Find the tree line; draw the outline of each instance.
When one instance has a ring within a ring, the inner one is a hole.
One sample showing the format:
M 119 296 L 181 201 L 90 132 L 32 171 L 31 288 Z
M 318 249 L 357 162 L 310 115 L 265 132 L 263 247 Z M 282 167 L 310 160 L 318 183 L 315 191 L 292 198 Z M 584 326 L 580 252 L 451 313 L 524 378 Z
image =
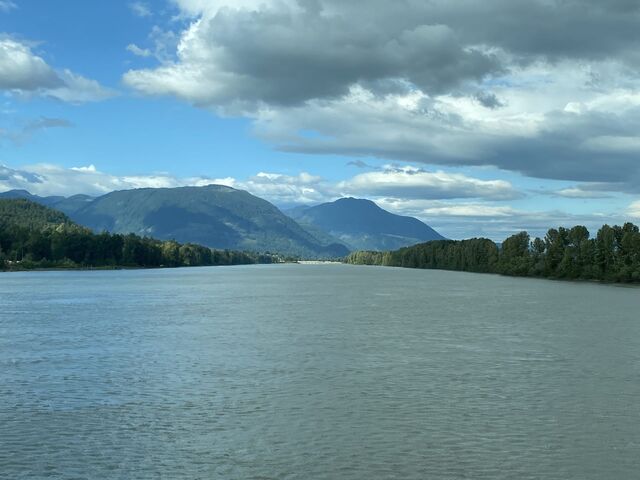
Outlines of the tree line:
M 25 200 L 2 200 L 0 204 L 0 269 L 9 270 L 40 268 L 161 267 L 232 265 L 276 262 L 281 260 L 275 255 L 211 249 L 197 244 L 181 244 L 175 241 L 162 241 L 130 234 L 95 233 L 70 221 L 65 215 Z
M 507 275 L 567 279 L 595 280 L 611 282 L 640 282 L 640 233 L 637 225 L 626 223 L 622 226 L 603 225 L 593 239 L 585 226 L 569 228 L 550 229 L 544 237 L 532 240 L 527 232 L 521 232 L 506 239 L 500 246 L 488 239 L 480 238 L 458 241 L 449 240 L 433 241 L 390 252 L 374 252 L 366 251 L 354 252 L 347 257 L 346 263 L 356 264 L 467 271 L 473 272 L 496 273 Z

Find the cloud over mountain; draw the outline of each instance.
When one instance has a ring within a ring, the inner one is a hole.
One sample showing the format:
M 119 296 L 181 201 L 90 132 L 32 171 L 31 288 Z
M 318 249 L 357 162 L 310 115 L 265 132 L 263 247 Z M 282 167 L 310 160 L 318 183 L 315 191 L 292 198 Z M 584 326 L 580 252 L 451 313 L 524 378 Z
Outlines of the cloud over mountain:
M 296 175 L 262 172 L 247 178 L 179 177 L 166 173 L 161 173 L 119 176 L 104 172 L 92 165 L 69 168 L 46 164 L 39 164 L 17 168 L 0 165 L 0 190 L 23 189 L 40 196 L 57 195 L 69 196 L 81 193 L 97 196 L 113 191 L 148 187 L 155 188 L 220 184 L 248 191 L 281 207 L 289 207 L 302 204 L 311 205 L 327 202 L 343 197 L 371 198 L 383 208 L 397 214 L 417 217 L 431 225 L 449 238 L 461 238 L 484 235 L 498 240 L 524 229 L 541 236 L 550 226 L 584 224 L 593 230 L 605 223 L 624 223 L 625 215 L 636 218 L 640 215 L 638 201 L 630 204 L 626 212 L 603 211 L 586 214 L 568 213 L 559 208 L 548 211 L 541 209 L 517 208 L 504 203 L 506 199 L 519 198 L 522 194 L 504 180 L 484 180 L 464 175 L 437 171 L 433 172 L 409 166 L 386 166 L 379 170 L 362 173 L 343 181 L 330 181 L 322 177 L 303 172 Z
M 483 180 L 474 178 L 461 174 L 440 171 L 432 172 L 419 168 L 408 166 L 401 167 L 387 166 L 383 170 L 364 173 L 357 175 L 351 179 L 338 184 L 339 189 L 355 194 L 366 196 L 404 198 L 443 199 L 478 198 L 489 200 L 510 200 L 522 197 L 521 193 L 515 190 L 509 182 L 502 180 Z

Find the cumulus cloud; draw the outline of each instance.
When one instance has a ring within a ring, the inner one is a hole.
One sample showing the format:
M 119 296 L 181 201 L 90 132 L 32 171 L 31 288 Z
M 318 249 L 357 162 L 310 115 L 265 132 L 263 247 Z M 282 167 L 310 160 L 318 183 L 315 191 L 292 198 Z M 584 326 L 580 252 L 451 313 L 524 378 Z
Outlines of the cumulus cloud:
M 261 172 L 245 180 L 227 179 L 227 185 L 248 191 L 253 194 L 266 199 L 282 207 L 286 207 L 303 204 L 318 204 L 337 198 L 335 188 L 321 177 L 304 172 L 297 175 L 288 175 L 276 173 Z
M 468 81 L 478 81 L 488 74 L 501 69 L 492 53 L 459 42 L 456 33 L 446 25 L 435 23 L 419 23 L 387 29 L 375 28 L 373 22 L 382 20 L 363 17 L 360 12 L 332 8 L 319 11 L 320 2 L 250 2 L 232 2 L 180 2 L 189 13 L 201 8 L 201 16 L 183 32 L 177 50 L 177 60 L 154 69 L 132 70 L 125 74 L 124 82 L 146 94 L 172 94 L 198 105 L 219 106 L 239 105 L 248 108 L 264 102 L 274 104 L 296 104 L 312 99 L 338 97 L 347 93 L 354 84 L 365 82 L 371 85 L 387 80 L 401 79 L 430 92 L 442 92 L 462 85 Z
M 510 200 L 522 197 L 521 193 L 516 191 L 509 182 L 502 180 L 481 180 L 457 173 L 449 173 L 442 171 L 430 172 L 423 169 L 410 166 L 399 167 L 387 166 L 381 171 L 369 172 L 357 175 L 351 179 L 338 184 L 338 188 L 347 192 L 364 196 L 392 196 L 398 198 L 428 198 L 432 199 L 455 198 L 481 198 L 493 200 Z
M 640 63 L 640 3 L 627 0 L 614 0 L 599 3 L 586 0 L 514 2 L 510 0 L 463 1 L 368 0 L 362 3 L 333 0 L 172 0 L 189 24 L 176 35 L 172 55 L 169 48 L 156 67 L 130 70 L 123 77 L 124 83 L 145 95 L 171 95 L 218 113 L 247 116 L 253 120 L 256 133 L 282 150 L 313 154 L 335 154 L 442 165 L 489 165 L 533 177 L 588 182 L 625 183 L 627 190 L 640 188 L 640 166 L 636 160 L 640 147 L 640 80 L 636 74 Z
M 360 174 L 344 181 L 330 182 L 320 177 L 304 172 L 296 176 L 262 172 L 244 181 L 233 179 L 227 185 L 247 190 L 254 194 L 265 198 L 281 206 L 289 206 L 303 204 L 316 204 L 350 196 L 371 198 L 422 199 L 451 199 L 474 198 L 485 200 L 507 200 L 522 197 L 509 182 L 498 180 L 482 180 L 456 173 L 447 173 L 442 171 L 432 172 L 409 166 L 389 166 L 379 171 Z
M 640 42 L 637 26 L 639 15 L 638 9 L 621 1 L 600 5 L 584 0 L 565 2 L 532 1 L 525 4 L 502 0 L 450 2 L 445 0 L 426 2 L 369 0 L 363 3 L 334 0 L 266 0 L 224 1 L 174 0 L 184 13 L 198 18 L 182 34 L 176 62 L 156 69 L 129 71 L 124 80 L 141 91 L 154 94 L 170 93 L 200 105 L 216 105 L 239 101 L 288 104 L 343 95 L 354 85 L 396 79 L 405 81 L 428 94 L 448 92 L 507 70 L 516 62 L 521 64 L 541 59 L 550 63 L 564 59 L 601 60 L 616 54 L 630 62 L 635 61 L 634 50 Z
M 59 195 L 68 196 L 77 194 L 102 195 L 112 191 L 139 188 L 171 188 L 183 186 L 202 186 L 212 184 L 224 185 L 245 190 L 264 198 L 281 206 L 287 206 L 303 204 L 314 204 L 332 200 L 339 196 L 333 185 L 327 182 L 323 178 L 304 172 L 296 175 L 262 172 L 243 180 L 227 177 L 218 178 L 205 176 L 189 177 L 180 177 L 166 173 L 162 173 L 118 176 L 104 172 L 92 165 L 67 168 L 50 164 L 36 164 L 15 169 L 4 165 L 0 165 L 0 191 L 22 189 L 41 196 Z
M 102 86 L 95 80 L 88 79 L 69 70 L 65 69 L 58 71 L 47 64 L 45 60 L 33 52 L 32 48 L 29 44 L 15 40 L 9 37 L 0 37 L 0 89 L 24 95 L 40 95 L 52 97 L 69 103 L 79 103 L 103 100 L 114 95 L 113 91 Z
M 40 57 L 34 54 L 29 46 L 11 39 L 11 38 L 0 39 L 0 89 L 7 90 L 20 90 L 31 91 L 45 88 L 53 88 L 62 85 L 62 81 L 51 67 Z
M 170 188 L 189 185 L 200 186 L 212 184 L 225 184 L 225 180 L 205 177 L 197 177 L 181 178 L 163 173 L 143 175 L 131 175 L 117 176 L 100 171 L 93 165 L 67 168 L 50 164 L 37 164 L 16 169 L 5 166 L 0 166 L 0 191 L 23 189 L 37 195 L 44 196 L 56 195 L 69 196 L 77 194 L 85 194 L 95 196 L 102 195 L 115 190 L 122 190 L 138 188 Z
M 90 192 L 94 194 L 120 189 L 148 187 L 173 187 L 187 185 L 202 185 L 217 183 L 246 190 L 281 206 L 320 203 L 347 196 L 425 200 L 446 199 L 476 199 L 497 201 L 517 198 L 521 196 L 510 183 L 502 180 L 482 180 L 460 174 L 440 171 L 432 172 L 409 166 L 386 166 L 380 171 L 362 173 L 347 180 L 330 182 L 322 177 L 305 172 L 294 175 L 270 172 L 261 172 L 246 179 L 202 177 L 181 178 L 167 174 L 128 176 L 115 176 L 102 172 L 92 165 L 80 167 L 68 168 L 47 164 L 22 167 L 21 172 L 29 172 L 41 179 L 35 187 L 40 194 L 60 195 Z M 45 128 L 71 126 L 64 120 L 43 118 L 24 128 L 33 131 Z M 29 190 L 29 183 L 0 184 L 0 189 L 23 188 Z M 10 167 L 4 167 L 6 173 Z
M 640 122 L 640 98 L 628 89 L 599 94 L 581 104 L 581 114 L 562 109 L 566 104 L 563 93 L 544 81 L 531 92 L 514 92 L 506 87 L 501 95 L 508 98 L 504 107 L 488 111 L 473 99 L 450 96 L 430 97 L 420 92 L 400 93 L 378 97 L 360 87 L 353 88 L 348 96 L 335 100 L 311 101 L 302 106 L 283 108 L 265 108 L 255 117 L 255 130 L 258 135 L 285 151 L 316 154 L 336 154 L 445 165 L 489 165 L 534 177 L 591 182 L 625 182 L 640 185 L 640 164 L 636 161 Z M 575 78 L 575 96 L 591 96 L 588 92 L 580 91 L 580 81 Z M 313 137 L 298 134 L 300 130 L 319 132 Z M 534 72 L 527 70 L 516 76 L 522 80 Z

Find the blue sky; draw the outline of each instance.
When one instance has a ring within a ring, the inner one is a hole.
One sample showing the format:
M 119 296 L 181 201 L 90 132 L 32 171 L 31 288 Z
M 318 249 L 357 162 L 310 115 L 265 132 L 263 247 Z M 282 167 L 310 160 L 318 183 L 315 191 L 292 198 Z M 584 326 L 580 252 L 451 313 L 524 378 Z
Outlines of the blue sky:
M 381 0 L 345 4 L 336 0 L 173 0 L 89 2 L 81 0 L 59 2 L 0 0 L 0 190 L 23 188 L 40 195 L 102 194 L 115 189 L 221 183 L 248 190 L 283 207 L 329 201 L 345 195 L 370 198 L 393 212 L 416 216 L 451 238 L 486 235 L 497 240 L 525 228 L 537 236 L 558 225 L 586 224 L 592 230 L 602 224 L 634 221 L 640 217 L 640 87 L 638 58 L 640 13 L 634 1 L 614 0 L 597 5 L 581 0 L 559 3 L 536 0 L 517 6 L 505 0 L 460 3 L 400 1 L 394 7 Z

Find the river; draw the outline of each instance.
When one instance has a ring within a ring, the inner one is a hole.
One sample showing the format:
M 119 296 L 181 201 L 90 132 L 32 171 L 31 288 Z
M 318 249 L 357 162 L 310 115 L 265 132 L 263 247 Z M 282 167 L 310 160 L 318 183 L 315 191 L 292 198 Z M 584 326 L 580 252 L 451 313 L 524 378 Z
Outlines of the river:
M 33 272 L 0 274 L 0 479 L 62 478 L 273 479 L 633 479 L 640 473 L 640 289 L 636 288 L 437 271 L 339 265 L 272 265 L 256 266 L 93 272 Z

